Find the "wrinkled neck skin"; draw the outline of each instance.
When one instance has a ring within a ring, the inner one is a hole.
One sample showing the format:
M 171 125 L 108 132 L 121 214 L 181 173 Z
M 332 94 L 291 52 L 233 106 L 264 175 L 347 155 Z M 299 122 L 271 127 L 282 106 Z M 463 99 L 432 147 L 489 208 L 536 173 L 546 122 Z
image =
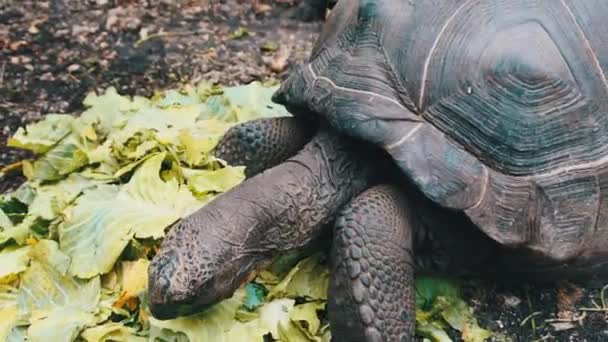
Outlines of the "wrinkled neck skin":
M 321 234 L 323 227 L 333 220 L 335 214 L 357 195 L 377 182 L 376 171 L 381 171 L 379 164 L 387 161 L 385 152 L 341 135 L 323 126 L 306 146 L 298 154 L 279 165 L 248 179 L 230 191 L 220 196 L 197 212 L 183 220 L 169 232 L 158 254 L 152 261 L 149 272 L 150 308 L 154 316 L 160 319 L 169 319 L 177 316 L 190 314 L 230 296 L 247 278 L 257 265 L 272 258 L 278 254 L 304 247 Z

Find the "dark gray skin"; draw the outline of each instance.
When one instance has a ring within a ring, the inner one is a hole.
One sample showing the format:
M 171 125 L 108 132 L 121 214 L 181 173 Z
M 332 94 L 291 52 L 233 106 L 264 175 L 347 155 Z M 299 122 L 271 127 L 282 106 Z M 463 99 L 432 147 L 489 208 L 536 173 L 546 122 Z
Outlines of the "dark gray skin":
M 333 226 L 334 241 L 331 256 L 332 272 L 328 308 L 333 336 L 345 341 L 409 340 L 414 331 L 414 270 L 431 272 L 472 269 L 484 261 L 492 244 L 476 230 L 468 229 L 457 235 L 436 223 L 467 224 L 457 214 L 446 212 L 435 212 L 422 220 L 419 214 L 437 210 L 412 189 L 412 199 L 402 191 L 411 187 L 399 181 L 399 172 L 385 152 L 366 143 L 341 135 L 324 125 L 317 129 L 314 123 L 293 118 L 259 119 L 230 129 L 216 148 L 216 155 L 235 165 L 244 165 L 249 169 L 248 178 L 240 185 L 219 197 L 171 229 L 149 268 L 149 293 L 151 313 L 159 319 L 168 319 L 197 312 L 233 294 L 255 268 L 279 254 L 303 248 Z M 473 244 L 477 258 L 465 257 Z M 438 227 L 432 231 L 427 228 L 429 224 Z M 421 251 L 415 260 L 414 250 Z M 342 320 L 346 312 L 350 320 Z M 304 139 L 311 136 L 307 144 Z
M 360 158 L 355 155 L 363 146 L 355 148 L 356 143 L 350 139 L 331 133 L 326 129 L 321 130 L 303 147 L 294 145 L 289 137 L 273 134 L 273 129 L 280 125 L 279 119 L 258 121 L 235 127 L 231 131 L 243 131 L 253 126 L 265 126 L 267 131 L 253 129 L 262 133 L 256 137 L 261 143 L 275 150 L 288 146 L 296 150 L 302 148 L 296 155 L 269 169 L 248 179 L 235 189 L 222 195 L 191 216 L 184 219 L 168 233 L 162 247 L 150 266 L 150 292 L 151 310 L 158 318 L 170 318 L 192 312 L 231 295 L 256 265 L 280 253 L 304 247 L 321 233 L 321 228 L 327 225 L 337 211 L 355 196 L 370 186 L 373 178 L 372 168 L 365 158 Z M 224 139 L 218 146 L 217 151 L 235 150 L 225 145 L 247 145 L 249 141 L 238 139 L 244 135 L 229 132 L 227 136 L 235 139 Z M 248 164 L 227 156 L 239 165 Z M 242 158 L 251 162 L 259 165 L 259 160 Z M 278 125 L 268 125 L 269 121 Z

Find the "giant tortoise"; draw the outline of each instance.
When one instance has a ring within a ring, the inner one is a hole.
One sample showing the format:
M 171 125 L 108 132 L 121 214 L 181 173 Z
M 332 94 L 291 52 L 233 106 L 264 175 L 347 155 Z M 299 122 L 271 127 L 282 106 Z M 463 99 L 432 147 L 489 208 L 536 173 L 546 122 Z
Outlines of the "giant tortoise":
M 339 341 L 410 341 L 414 333 L 414 275 L 423 270 L 448 271 L 458 269 L 513 279 L 547 280 L 605 278 L 608 268 L 608 117 L 608 1 L 597 0 L 340 0 L 330 15 L 307 63 L 294 69 L 272 99 L 292 112 L 293 117 L 252 121 L 230 129 L 217 148 L 216 154 L 231 163 L 247 166 L 247 180 L 173 227 L 149 268 L 150 311 L 160 320 L 188 314 L 232 295 L 256 266 L 280 253 L 301 248 L 333 226 L 328 312 L 332 334 Z

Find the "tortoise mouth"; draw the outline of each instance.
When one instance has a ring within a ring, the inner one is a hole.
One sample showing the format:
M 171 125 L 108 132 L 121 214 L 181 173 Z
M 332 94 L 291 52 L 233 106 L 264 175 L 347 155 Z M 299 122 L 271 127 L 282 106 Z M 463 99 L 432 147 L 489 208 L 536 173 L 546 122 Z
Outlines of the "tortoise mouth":
M 161 320 L 167 320 L 174 319 L 180 317 L 193 315 L 201 312 L 205 310 L 210 307 L 218 301 L 213 302 L 205 303 L 179 302 L 165 302 L 159 303 L 149 302 L 149 308 L 150 312 L 154 318 Z
M 151 315 L 160 320 L 167 320 L 196 314 L 202 312 L 221 301 L 231 297 L 236 290 L 252 279 L 254 268 L 257 262 L 240 258 L 234 263 L 228 265 L 224 264 L 221 271 L 216 270 L 213 276 L 194 284 L 187 284 L 193 287 L 183 288 L 183 283 L 174 278 L 168 279 L 153 276 L 149 279 L 148 290 L 149 296 L 148 305 Z M 159 269 L 154 268 L 150 274 L 154 276 Z

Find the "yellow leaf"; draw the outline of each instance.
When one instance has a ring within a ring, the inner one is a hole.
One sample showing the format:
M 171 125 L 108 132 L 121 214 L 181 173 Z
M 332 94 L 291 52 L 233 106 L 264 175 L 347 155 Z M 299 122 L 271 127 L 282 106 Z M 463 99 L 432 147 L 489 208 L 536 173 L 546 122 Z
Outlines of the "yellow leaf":
M 150 261 L 142 258 L 134 262 L 128 261 L 122 263 L 122 268 L 123 290 L 133 296 L 136 296 L 147 288 L 148 270 L 148 266 Z
M 131 342 L 142 342 L 148 340 L 141 336 L 135 336 L 135 329 L 123 325 L 119 323 L 113 323 L 108 323 L 84 330 L 81 335 L 82 338 L 88 342 L 102 342 L 111 341 L 116 342 L 120 341 Z
M 4 277 L 19 273 L 25 271 L 30 261 L 30 254 L 31 247 L 8 247 L 0 251 L 0 279 Z
M 18 320 L 18 309 L 16 303 L 14 304 L 16 305 L 7 307 L 0 308 L 0 341 L 5 341 L 11 332 L 11 331 L 15 326 Z
M 139 299 L 130 295 L 126 292 L 123 292 L 119 298 L 114 302 L 112 306 L 116 308 L 122 309 L 125 308 L 129 310 L 129 311 L 133 311 L 137 308 L 139 303 Z

